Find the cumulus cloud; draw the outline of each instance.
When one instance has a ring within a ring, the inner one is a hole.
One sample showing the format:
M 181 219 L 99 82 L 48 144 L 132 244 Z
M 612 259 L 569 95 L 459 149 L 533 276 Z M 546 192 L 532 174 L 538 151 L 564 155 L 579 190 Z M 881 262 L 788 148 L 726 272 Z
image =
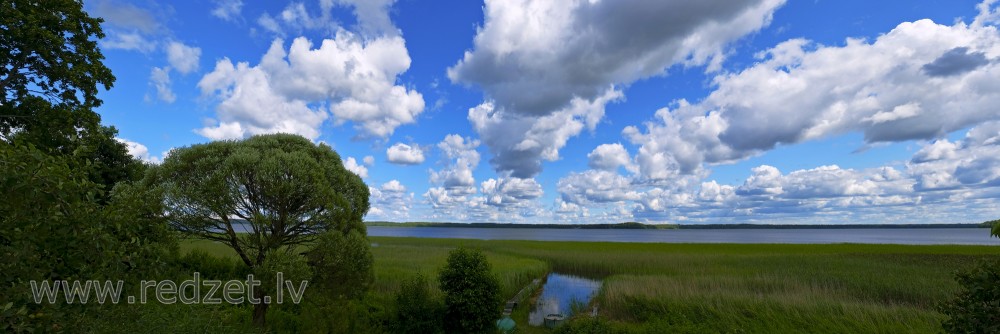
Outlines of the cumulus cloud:
M 150 9 L 142 8 L 132 4 L 108 0 L 100 0 L 93 3 L 87 3 L 88 12 L 105 20 L 104 29 L 106 37 L 98 42 L 102 49 L 115 49 L 148 53 L 156 50 L 158 45 L 157 38 L 167 31 Z
M 702 101 L 692 104 L 682 100 L 657 112 L 654 120 L 646 123 L 644 132 L 637 127 L 628 127 L 622 132 L 632 143 L 640 146 L 636 158 L 643 175 L 650 179 L 666 179 L 676 175 L 696 173 L 706 164 L 725 163 L 749 157 L 782 144 L 790 144 L 852 132 L 861 132 L 868 143 L 938 138 L 947 133 L 987 121 L 1000 119 L 1000 85 L 994 78 L 1000 76 L 1000 67 L 996 62 L 983 60 L 1000 58 L 1000 35 L 995 27 L 970 25 L 960 22 L 947 27 L 928 20 L 903 23 L 872 41 L 849 39 L 841 46 L 826 46 L 799 39 L 786 41 L 760 55 L 760 62 L 739 72 L 722 74 L 714 78 L 715 90 Z
M 393 24 L 389 16 L 389 9 L 396 0 L 337 0 L 337 4 L 353 7 L 360 31 L 364 36 L 398 35 L 399 31 Z
M 315 139 L 319 134 L 319 126 L 332 114 L 335 126 L 351 121 L 360 138 L 387 137 L 400 125 L 414 123 L 425 106 L 421 93 L 395 84 L 397 77 L 409 67 L 410 61 L 402 37 L 391 37 L 363 40 L 354 34 L 346 31 L 339 31 L 333 39 L 325 39 L 317 49 L 304 37 L 296 38 L 286 52 L 281 39 L 276 39 L 258 65 L 252 66 L 244 61 L 234 65 L 228 58 L 218 61 L 214 70 L 204 76 L 198 85 L 204 95 L 215 95 L 220 102 L 217 107 L 218 125 L 201 129 L 196 132 L 212 139 L 229 138 L 220 135 L 232 135 L 236 138 L 262 133 L 285 132 L 298 134 Z
M 161 157 L 151 156 L 147 147 L 140 143 L 121 138 L 114 138 L 118 141 L 126 145 L 127 150 L 128 154 L 136 158 L 145 162 L 154 163 L 159 163 L 162 161 Z M 164 157 L 167 155 L 165 151 L 161 156 Z
M 672 65 L 683 64 L 690 66 L 709 65 L 709 69 L 719 69 L 727 44 L 766 25 L 775 9 L 785 1 L 779 0 L 714 1 L 683 2 L 679 1 L 582 1 L 558 2 L 525 0 L 521 1 L 487 1 L 484 8 L 485 22 L 476 34 L 473 50 L 467 51 L 459 62 L 448 70 L 448 76 L 454 82 L 477 86 L 485 91 L 488 101 L 469 111 L 469 118 L 495 157 L 490 161 L 498 172 L 511 172 L 514 177 L 532 177 L 541 170 L 540 159 L 555 160 L 567 139 L 578 134 L 583 126 L 593 129 L 603 116 L 605 104 L 623 97 L 615 85 L 626 85 L 639 79 L 662 74 Z
M 508 112 L 504 109 L 497 109 L 492 102 L 487 102 L 469 110 L 468 119 L 494 156 L 490 161 L 499 173 L 509 173 L 516 178 L 529 178 L 538 174 L 542 169 L 541 160 L 554 161 L 559 159 L 559 151 L 571 137 L 578 135 L 585 128 L 593 130 L 604 114 L 604 106 L 608 103 L 622 98 L 622 92 L 608 88 L 605 94 L 592 101 L 578 98 L 565 108 L 548 115 L 539 117 L 527 117 Z
M 589 170 L 582 173 L 572 173 L 558 181 L 557 187 L 563 202 L 581 205 L 597 203 L 619 202 L 629 200 L 637 200 L 642 197 L 629 178 L 618 174 L 612 171 L 600 170 Z
M 136 51 L 144 53 L 149 53 L 156 49 L 157 43 L 145 36 L 137 32 L 129 32 L 109 31 L 106 38 L 101 40 L 99 43 L 102 49 L 117 49 L 131 51 Z
M 437 144 L 438 149 L 443 153 L 445 161 L 445 167 L 438 171 L 430 170 L 430 177 L 431 182 L 442 186 L 454 195 L 460 195 L 471 194 L 475 192 L 475 181 L 473 173 L 480 161 L 480 155 L 476 149 L 480 144 L 479 140 L 474 140 L 470 138 L 464 138 L 455 134 L 448 134 L 444 140 Z
M 412 207 L 413 197 L 413 193 L 406 193 L 406 187 L 397 180 L 392 180 L 383 184 L 377 188 L 369 186 L 371 208 L 368 215 L 368 219 L 385 220 L 393 220 L 397 221 L 406 219 L 410 216 L 409 212 Z
M 150 78 L 150 82 L 156 90 L 158 99 L 168 103 L 172 103 L 176 100 L 176 96 L 172 90 L 171 85 L 171 81 L 169 73 L 169 68 L 154 67 L 151 71 Z
M 212 15 L 226 21 L 237 21 L 240 17 L 243 4 L 242 0 L 215 0 L 216 7 L 211 12 Z
M 491 178 L 481 183 L 480 191 L 484 195 L 487 204 L 495 206 L 519 206 L 542 196 L 543 192 L 541 185 L 535 180 L 531 178 L 501 177 L 496 179 Z
M 373 156 L 369 155 L 363 158 L 363 163 L 367 166 L 373 166 L 375 161 Z
M 425 159 L 423 150 L 418 145 L 409 145 L 401 143 L 397 143 L 388 148 L 386 152 L 387 161 L 391 163 L 405 165 L 415 165 L 423 163 Z
M 358 164 L 357 160 L 352 157 L 348 157 L 344 162 L 344 166 L 347 170 L 352 172 L 356 174 L 360 177 L 364 179 L 368 179 L 368 170 L 365 166 Z
M 172 68 L 183 74 L 188 74 L 198 69 L 201 52 L 201 48 L 189 46 L 179 42 L 173 41 L 167 44 L 166 49 L 167 58 Z
M 613 144 L 603 144 L 598 146 L 587 156 L 589 161 L 588 164 L 591 168 L 600 170 L 615 171 L 620 167 L 624 167 L 628 170 L 632 171 L 636 170 L 629 155 L 624 146 L 619 143 Z

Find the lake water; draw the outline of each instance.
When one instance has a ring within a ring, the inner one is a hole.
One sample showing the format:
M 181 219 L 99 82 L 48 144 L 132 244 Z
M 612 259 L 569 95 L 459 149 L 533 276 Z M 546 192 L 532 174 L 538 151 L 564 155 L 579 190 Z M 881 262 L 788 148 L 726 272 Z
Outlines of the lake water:
M 793 243 L 816 244 L 843 243 L 928 245 L 936 244 L 1000 245 L 1000 239 L 991 237 L 989 228 L 872 228 L 850 229 L 692 229 L 666 230 L 594 229 L 493 228 L 432 227 L 368 227 L 368 236 L 439 238 L 494 240 L 582 241 L 637 242 L 672 243 Z
M 601 285 L 601 282 L 580 277 L 555 273 L 550 273 L 547 277 L 545 284 L 542 288 L 542 292 L 538 298 L 529 315 L 529 325 L 536 326 L 543 326 L 545 316 L 552 314 L 560 314 L 568 317 L 574 314 L 572 304 L 577 303 L 583 312 L 591 298 L 596 294 Z

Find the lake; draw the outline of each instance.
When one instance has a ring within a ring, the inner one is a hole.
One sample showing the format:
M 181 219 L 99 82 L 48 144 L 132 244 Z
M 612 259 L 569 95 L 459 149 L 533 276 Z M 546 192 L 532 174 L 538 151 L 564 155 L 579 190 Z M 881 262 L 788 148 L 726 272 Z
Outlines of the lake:
M 475 228 L 453 227 L 387 227 L 369 226 L 368 236 L 499 240 L 576 241 L 640 242 L 665 243 L 785 243 L 818 244 L 843 243 L 928 245 L 939 244 L 1000 245 L 1000 239 L 991 237 L 989 228 L 865 228 L 843 229 L 810 229 L 806 228 L 786 229 L 687 229 L 665 230 L 615 229 L 552 229 L 530 228 Z

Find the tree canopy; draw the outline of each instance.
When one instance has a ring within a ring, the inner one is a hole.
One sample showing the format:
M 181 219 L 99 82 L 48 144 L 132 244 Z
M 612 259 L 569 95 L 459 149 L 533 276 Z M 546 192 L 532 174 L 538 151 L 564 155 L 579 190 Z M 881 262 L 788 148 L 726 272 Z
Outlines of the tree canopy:
M 155 178 L 162 188 L 167 218 L 171 225 L 184 233 L 210 240 L 223 242 L 234 249 L 246 265 L 253 267 L 260 265 L 269 253 L 281 247 L 301 245 L 312 241 L 325 231 L 336 230 L 346 234 L 353 230 L 364 231 L 363 218 L 369 208 L 369 193 L 366 185 L 357 175 L 345 169 L 338 154 L 325 144 L 316 145 L 301 136 L 286 134 L 257 135 L 244 140 L 211 142 L 173 150 L 160 166 L 153 168 L 147 177 Z M 237 233 L 243 228 L 248 233 Z
M 110 70 L 102 62 L 104 58 L 95 40 L 105 37 L 100 25 L 103 20 L 89 16 L 82 8 L 83 3 L 79 0 L 51 0 L 45 1 L 23 0 L 9 0 L 0 5 L 0 65 L 0 87 L 5 91 L 0 97 L 0 106 L 16 105 L 29 96 L 42 97 L 54 104 L 72 107 L 96 107 L 102 103 L 97 97 L 98 85 L 110 90 L 115 79 Z

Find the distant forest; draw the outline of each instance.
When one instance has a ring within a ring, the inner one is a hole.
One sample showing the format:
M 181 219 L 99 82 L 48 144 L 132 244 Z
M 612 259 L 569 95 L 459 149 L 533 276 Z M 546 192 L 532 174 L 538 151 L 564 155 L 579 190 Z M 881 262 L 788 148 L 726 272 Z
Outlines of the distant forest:
M 993 220 L 981 223 L 939 224 L 779 224 L 647 224 L 636 222 L 628 222 L 613 224 L 523 224 L 501 223 L 464 223 L 442 222 L 397 222 L 375 221 L 366 222 L 366 226 L 391 227 L 455 227 L 478 228 L 538 228 L 561 229 L 845 229 L 868 228 L 988 228 L 999 222 L 1000 220 Z

